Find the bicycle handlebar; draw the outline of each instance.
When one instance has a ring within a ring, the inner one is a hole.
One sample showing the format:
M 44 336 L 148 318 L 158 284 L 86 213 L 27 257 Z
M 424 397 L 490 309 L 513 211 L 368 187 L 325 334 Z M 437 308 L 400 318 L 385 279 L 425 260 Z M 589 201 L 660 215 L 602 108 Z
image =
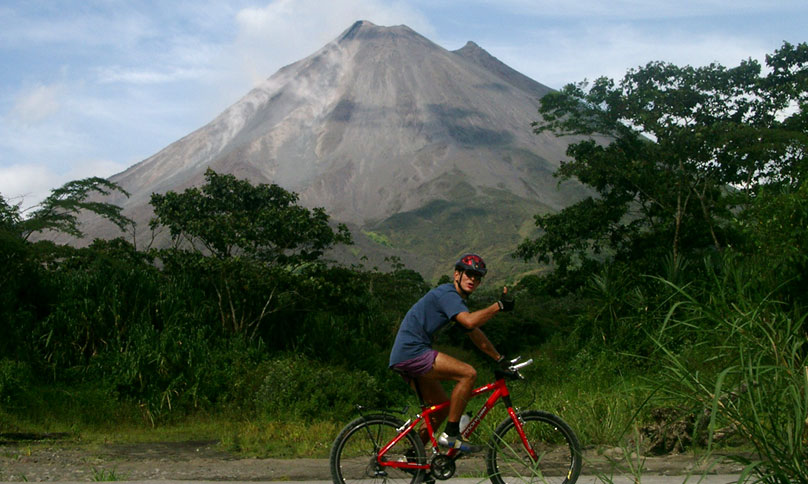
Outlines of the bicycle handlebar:
M 514 364 L 510 367 L 514 370 L 518 370 L 529 365 L 533 363 L 533 359 L 532 358 L 524 362 L 518 364 Z

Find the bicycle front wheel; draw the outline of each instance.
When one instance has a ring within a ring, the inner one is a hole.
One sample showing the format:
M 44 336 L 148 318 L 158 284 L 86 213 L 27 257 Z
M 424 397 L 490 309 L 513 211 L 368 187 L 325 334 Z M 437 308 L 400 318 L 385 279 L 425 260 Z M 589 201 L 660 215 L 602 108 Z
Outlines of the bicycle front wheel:
M 334 484 L 368 484 L 375 483 L 398 484 L 420 484 L 426 471 L 415 469 L 404 469 L 382 465 L 378 461 L 377 457 L 381 449 L 394 439 L 399 434 L 398 429 L 405 425 L 400 420 L 389 415 L 379 414 L 360 417 L 349 424 L 340 432 L 331 449 L 330 462 L 331 471 Z M 386 453 L 382 460 L 388 462 L 412 462 L 422 464 L 426 462 L 424 447 L 417 432 L 411 431 Z
M 519 414 L 525 435 L 536 455 L 536 459 L 532 458 L 525 447 L 513 421 L 509 417 L 499 425 L 491 438 L 487 458 L 487 468 L 490 480 L 494 484 L 539 483 L 556 484 L 575 484 L 581 469 L 581 455 L 580 444 L 572 429 L 559 416 L 539 411 L 527 411 Z

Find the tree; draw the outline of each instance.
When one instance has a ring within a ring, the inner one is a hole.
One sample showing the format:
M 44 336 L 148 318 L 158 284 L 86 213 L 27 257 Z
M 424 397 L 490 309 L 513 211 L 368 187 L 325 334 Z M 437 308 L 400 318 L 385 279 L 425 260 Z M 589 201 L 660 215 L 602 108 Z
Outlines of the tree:
M 276 185 L 260 184 L 256 186 L 227 174 L 222 175 L 208 169 L 205 174 L 206 183 L 202 186 L 188 189 L 181 193 L 153 194 L 151 201 L 156 216 L 151 221 L 152 230 L 161 225 L 168 227 L 175 245 L 174 249 L 163 251 L 161 256 L 167 271 L 193 275 L 197 283 L 214 294 L 223 330 L 253 339 L 272 329 L 271 316 L 291 305 L 289 301 L 299 299 L 297 275 L 290 268 L 318 261 L 327 249 L 338 243 L 352 243 L 347 226 L 339 224 L 335 231 L 329 224 L 329 217 L 322 208 L 307 209 L 297 204 L 298 196 Z M 275 330 L 283 331 L 282 325 L 276 325 Z
M 190 188 L 181 193 L 153 194 L 151 200 L 155 214 L 150 224 L 153 229 L 160 225 L 167 226 L 175 243 L 187 242 L 196 249 L 203 248 L 220 260 L 235 256 L 247 256 L 272 265 L 294 265 L 316 260 L 329 248 L 338 243 L 351 243 L 350 233 L 345 225 L 340 224 L 335 232 L 328 224 L 329 217 L 321 207 L 310 210 L 297 205 L 298 196 L 274 184 L 253 186 L 247 180 L 238 180 L 232 175 L 219 175 L 209 168 L 205 174 L 206 184 L 199 188 Z
M 89 211 L 108 219 L 123 231 L 134 222 L 121 213 L 122 208 L 116 205 L 91 199 L 92 194 L 105 195 L 117 191 L 128 197 L 128 193 L 115 183 L 99 177 L 91 177 L 68 182 L 61 187 L 53 190 L 45 200 L 33 207 L 29 216 L 22 217 L 18 206 L 9 206 L 5 200 L 0 208 L 0 216 L 6 226 L 17 233 L 23 240 L 27 240 L 33 233 L 47 230 L 61 232 L 80 238 L 84 236 L 79 227 L 78 214 L 83 211 Z
M 561 135 L 584 135 L 585 139 L 570 145 L 567 153 L 572 159 L 562 163 L 557 175 L 563 179 L 576 178 L 593 189 L 597 194 L 554 214 L 536 216 L 536 224 L 545 231 L 538 239 L 524 241 L 516 251 L 521 258 L 556 263 L 562 271 L 579 267 L 601 254 L 621 260 L 650 262 L 663 253 L 672 254 L 675 263 L 682 253 L 712 248 L 722 250 L 737 236 L 732 222 L 763 185 L 797 185 L 806 171 L 808 79 L 808 44 L 786 44 L 766 58 L 769 74 L 761 74 L 761 64 L 750 59 L 731 69 L 715 64 L 699 68 L 656 62 L 629 71 L 619 83 L 605 77 L 597 79 L 591 86 L 586 82 L 568 85 L 558 92 L 550 93 L 540 100 L 543 121 L 534 123 L 535 132 L 552 131 Z
M 20 208 L 20 203 L 11 204 L 0 194 L 0 265 L 4 268 L 0 277 L 0 357 L 7 356 L 18 358 L 31 353 L 30 341 L 36 321 L 48 311 L 53 293 L 47 290 L 48 283 L 55 279 L 47 272 L 46 265 L 55 258 L 64 258 L 64 254 L 70 251 L 69 247 L 55 246 L 49 242 L 29 243 L 28 239 L 33 233 L 49 230 L 67 233 L 76 237 L 82 237 L 79 227 L 78 214 L 86 209 L 110 220 L 122 229 L 133 222 L 121 214 L 121 207 L 89 199 L 94 194 L 106 195 L 116 190 L 127 194 L 115 184 L 100 178 L 89 178 L 69 182 L 54 191 L 42 202 L 31 208 L 27 216 Z

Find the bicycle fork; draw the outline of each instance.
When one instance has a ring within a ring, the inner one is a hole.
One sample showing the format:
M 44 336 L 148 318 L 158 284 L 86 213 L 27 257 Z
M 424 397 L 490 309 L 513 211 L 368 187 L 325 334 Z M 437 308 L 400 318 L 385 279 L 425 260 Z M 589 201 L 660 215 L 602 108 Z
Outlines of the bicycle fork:
M 508 406 L 507 409 L 508 413 L 514 424 L 516 430 L 524 447 L 528 453 L 533 463 L 538 461 L 539 457 L 535 450 L 530 443 L 524 431 L 523 421 L 513 408 L 512 406 Z

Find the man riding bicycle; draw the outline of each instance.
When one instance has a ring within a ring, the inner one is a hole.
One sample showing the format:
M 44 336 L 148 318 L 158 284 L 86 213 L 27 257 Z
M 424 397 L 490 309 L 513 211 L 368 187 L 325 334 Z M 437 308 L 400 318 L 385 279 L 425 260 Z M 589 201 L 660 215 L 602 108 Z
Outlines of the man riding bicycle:
M 477 375 L 476 371 L 471 365 L 431 348 L 437 331 L 456 323 L 466 332 L 474 344 L 483 352 L 499 363 L 506 361 L 479 328 L 500 311 L 513 310 L 514 300 L 507 296 L 507 287 L 504 287 L 501 299 L 485 308 L 472 312 L 467 308 L 465 300 L 480 284 L 487 271 L 485 263 L 478 254 L 466 253 L 455 264 L 453 282 L 441 285 L 431 290 L 411 307 L 403 319 L 398 331 L 390 356 L 390 367 L 402 375 L 426 405 L 435 405 L 449 400 L 448 418 L 444 432 L 438 437 L 438 443 L 445 447 L 456 448 L 465 453 L 477 452 L 482 449 L 461 439 L 459 423 L 471 394 Z M 441 385 L 441 381 L 456 381 L 450 399 Z M 444 413 L 433 417 L 432 426 L 437 429 L 448 414 Z M 424 426 L 420 429 L 422 442 L 430 440 L 427 430 Z

